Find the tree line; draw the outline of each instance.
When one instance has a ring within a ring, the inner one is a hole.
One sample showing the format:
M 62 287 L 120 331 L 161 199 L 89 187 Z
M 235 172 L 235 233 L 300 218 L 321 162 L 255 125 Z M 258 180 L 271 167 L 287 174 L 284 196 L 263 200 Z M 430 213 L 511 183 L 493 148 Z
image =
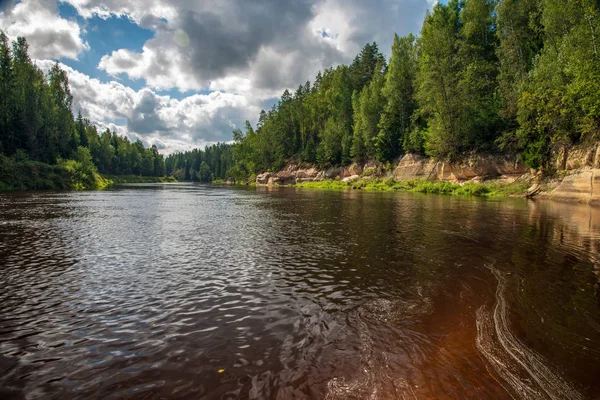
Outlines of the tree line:
M 552 152 L 556 147 L 597 140 L 600 132 L 600 6 L 597 0 L 450 0 L 447 4 L 438 3 L 426 16 L 419 36 L 394 37 L 390 60 L 386 60 L 375 42 L 367 44 L 349 65 L 342 65 L 319 72 L 313 82 L 307 82 L 293 91 L 286 90 L 269 111 L 261 111 L 255 128 L 247 122 L 245 128 L 233 131 L 233 144 L 217 144 L 204 149 L 174 154 L 164 160 L 155 147 L 146 148 L 138 141 L 134 143 L 107 130 L 99 135 L 96 127 L 80 115 L 74 118 L 67 75 L 56 63 L 46 75 L 30 61 L 26 39 L 19 38 L 10 46 L 5 34 L 0 36 L 0 153 L 12 157 L 18 154 L 43 163 L 54 164 L 70 158 L 83 163 L 87 157 L 102 174 L 172 175 L 179 179 L 203 181 L 232 178 L 242 180 L 262 171 L 282 169 L 289 162 L 314 164 L 323 167 L 375 159 L 385 164 L 407 153 L 418 153 L 442 159 L 455 159 L 472 152 L 488 153 L 519 152 L 526 163 L 535 168 L 548 168 Z
M 56 62 L 46 75 L 34 64 L 28 54 L 28 45 L 25 38 L 19 37 L 11 45 L 5 33 L 0 31 L 0 155 L 8 157 L 53 165 L 64 163 L 68 160 L 74 161 L 70 166 L 97 169 L 100 173 L 118 175 L 132 174 L 148 176 L 165 176 L 165 161 L 155 147 L 145 148 L 141 141 L 130 142 L 128 138 L 116 134 L 107 129 L 99 135 L 97 127 L 79 113 L 75 119 L 72 112 L 73 97 L 70 91 L 67 73 Z
M 195 149 L 190 151 L 177 153 L 169 155 L 165 160 L 166 174 L 173 177 L 178 180 L 185 180 L 203 182 L 210 182 L 214 180 L 225 180 L 231 176 L 227 174 L 234 166 L 232 146 L 224 143 L 219 143 L 205 147 L 205 150 Z
M 261 171 L 282 169 L 288 162 L 307 162 L 323 167 L 375 159 L 386 163 L 406 153 L 418 153 L 442 159 L 455 159 L 472 152 L 496 153 L 519 152 L 526 163 L 533 168 L 548 168 L 551 153 L 556 147 L 598 139 L 600 130 L 600 8 L 598 0 L 450 0 L 447 5 L 439 3 L 426 15 L 419 37 L 395 35 L 389 63 L 381 53 L 376 43 L 367 44 L 351 63 L 319 72 L 314 81 L 299 86 L 293 93 L 287 90 L 270 110 L 261 112 L 255 129 L 247 122 L 244 130 L 234 130 L 234 143 L 226 154 L 227 177 L 243 179 Z

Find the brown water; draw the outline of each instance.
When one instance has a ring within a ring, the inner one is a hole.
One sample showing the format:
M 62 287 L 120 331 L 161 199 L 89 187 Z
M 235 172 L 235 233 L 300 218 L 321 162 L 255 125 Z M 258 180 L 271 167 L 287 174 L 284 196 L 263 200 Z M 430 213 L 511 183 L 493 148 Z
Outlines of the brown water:
M 600 209 L 551 203 L 389 193 L 335 192 L 287 189 L 268 190 L 169 184 L 127 186 L 103 192 L 0 194 L 0 398 L 278 398 L 377 399 L 596 398 L 600 397 Z

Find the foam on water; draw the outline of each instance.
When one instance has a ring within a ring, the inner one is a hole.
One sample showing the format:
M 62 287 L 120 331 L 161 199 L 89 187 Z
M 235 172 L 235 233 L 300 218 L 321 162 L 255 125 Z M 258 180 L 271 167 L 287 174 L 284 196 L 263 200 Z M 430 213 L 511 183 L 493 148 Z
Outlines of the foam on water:
M 491 310 L 484 305 L 479 308 L 476 313 L 477 333 L 477 347 L 494 372 L 500 377 L 503 385 L 513 398 L 524 399 L 584 399 L 578 391 L 549 366 L 549 361 L 524 345 L 511 331 L 508 314 L 509 308 L 505 296 L 507 281 L 506 276 L 492 265 L 487 266 L 496 278 L 498 283 L 495 295 L 495 304 Z

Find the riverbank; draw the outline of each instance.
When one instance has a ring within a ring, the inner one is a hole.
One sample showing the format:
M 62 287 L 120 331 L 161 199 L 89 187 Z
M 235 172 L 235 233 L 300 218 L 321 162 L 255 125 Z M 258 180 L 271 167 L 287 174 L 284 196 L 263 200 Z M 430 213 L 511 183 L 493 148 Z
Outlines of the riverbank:
M 311 165 L 290 164 L 283 170 L 275 173 L 267 172 L 257 175 L 255 182 L 257 186 L 289 186 L 320 189 L 351 189 L 385 191 L 406 191 L 476 196 L 523 196 L 544 198 L 563 202 L 584 203 L 600 206 L 600 144 L 589 144 L 562 148 L 554 154 L 552 164 L 544 171 L 531 169 L 524 164 L 518 155 L 469 155 L 455 161 L 436 160 L 415 154 L 407 154 L 394 162 L 386 164 L 370 161 L 363 164 L 355 163 L 348 166 L 319 169 Z
M 52 165 L 30 160 L 24 157 L 7 157 L 0 154 L 0 191 L 50 190 L 71 190 L 102 189 L 110 185 L 112 182 L 98 174 L 95 168 L 88 168 L 78 161 L 72 160 L 63 160 L 56 165 Z
M 340 190 L 353 189 L 369 191 L 397 191 L 436 194 L 464 195 L 469 196 L 525 196 L 529 187 L 531 186 L 529 181 L 523 180 L 510 183 L 499 181 L 493 181 L 481 183 L 470 182 L 463 184 L 448 182 L 433 182 L 422 179 L 415 179 L 403 181 L 397 181 L 391 178 L 383 179 L 370 179 L 366 178 L 350 182 L 339 180 L 330 180 L 307 182 L 291 185 L 292 187 L 332 190 Z
M 175 178 L 171 176 L 165 177 L 145 176 L 135 175 L 103 175 L 104 177 L 112 182 L 112 184 L 135 183 L 161 183 L 178 182 Z
M 97 172 L 96 168 L 83 162 L 72 160 L 61 160 L 57 165 L 52 165 L 17 156 L 9 157 L 0 155 L 0 191 L 57 190 L 102 190 L 115 184 L 126 183 L 148 183 L 177 182 L 173 177 L 152 177 L 133 175 L 102 175 Z

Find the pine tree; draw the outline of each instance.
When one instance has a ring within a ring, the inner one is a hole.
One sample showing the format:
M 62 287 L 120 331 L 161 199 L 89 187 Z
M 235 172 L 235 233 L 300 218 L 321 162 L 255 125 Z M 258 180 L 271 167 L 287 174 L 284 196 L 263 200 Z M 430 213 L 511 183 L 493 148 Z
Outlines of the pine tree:
M 465 140 L 462 128 L 465 116 L 462 109 L 463 96 L 458 89 L 461 72 L 459 60 L 457 54 L 459 46 L 458 38 L 460 29 L 459 9 L 458 0 L 452 0 L 446 5 L 439 3 L 434 7 L 433 13 L 426 16 L 421 33 L 421 51 L 417 76 L 417 85 L 416 98 L 420 108 L 420 112 L 428 121 L 426 150 L 429 154 L 440 157 L 452 157 L 457 155 L 463 147 Z
M 8 38 L 3 31 L 0 31 L 0 93 L 3 93 L 0 97 L 0 153 L 12 154 L 15 149 L 15 143 L 14 133 L 12 125 L 13 117 L 13 111 L 12 100 L 14 96 L 14 80 L 13 61 L 9 46 Z
M 528 73 L 531 69 L 535 56 L 539 53 L 543 45 L 541 19 L 541 0 L 502 0 L 497 7 L 497 34 L 499 39 L 498 56 L 500 62 L 498 81 L 501 106 L 499 113 L 504 119 L 509 131 L 515 131 L 517 124 L 517 106 L 522 84 L 526 79 Z M 514 141 L 507 136 L 506 140 Z
M 404 140 L 404 136 L 410 127 L 412 116 L 416 108 L 416 102 L 414 98 L 415 77 L 417 70 L 416 38 L 412 35 L 400 38 L 395 34 L 392 50 L 392 54 L 385 78 L 385 83 L 382 91 L 385 103 L 379 124 L 380 130 L 376 140 L 377 158 L 382 161 L 389 161 L 400 153 Z
M 354 133 L 352 155 L 357 161 L 361 161 L 375 158 L 377 155 L 376 142 L 379 131 L 378 124 L 384 107 L 385 101 L 382 91 L 384 84 L 384 72 L 382 63 L 377 63 L 374 69 L 373 75 L 369 85 L 364 87 L 360 94 L 353 98 L 354 114 Z
M 497 80 L 499 63 L 496 54 L 498 41 L 495 29 L 494 11 L 496 7 L 496 0 L 469 0 L 464 3 L 464 8 L 460 11 L 461 25 L 458 54 L 460 70 L 460 79 L 457 87 L 462 99 L 461 109 L 462 119 L 461 127 L 464 133 L 464 144 L 466 150 L 491 150 L 495 139 L 500 129 L 500 120 L 498 116 L 499 103 L 496 96 Z

